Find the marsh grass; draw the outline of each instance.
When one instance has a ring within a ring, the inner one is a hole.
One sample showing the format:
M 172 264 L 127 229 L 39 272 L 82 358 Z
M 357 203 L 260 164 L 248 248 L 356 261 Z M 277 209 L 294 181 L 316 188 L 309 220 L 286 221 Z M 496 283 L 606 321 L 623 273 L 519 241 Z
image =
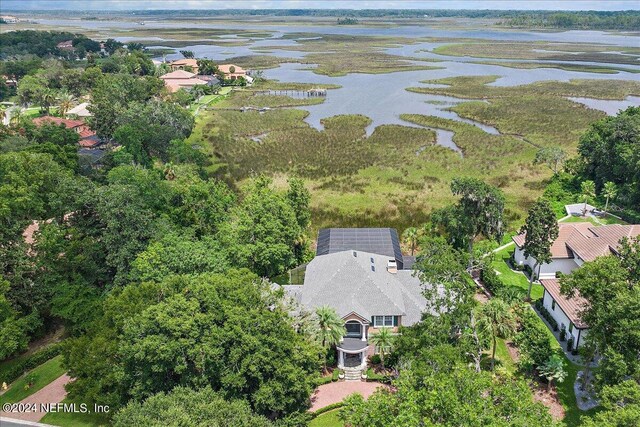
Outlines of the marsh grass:
M 432 51 L 438 54 L 452 56 L 464 56 L 488 58 L 540 60 L 595 62 L 637 65 L 640 54 L 640 49 L 632 47 L 624 47 L 585 43 L 537 42 L 504 42 L 494 40 L 490 42 L 478 41 L 473 42 L 449 44 L 437 47 Z M 622 52 L 626 55 L 621 55 L 613 52 Z

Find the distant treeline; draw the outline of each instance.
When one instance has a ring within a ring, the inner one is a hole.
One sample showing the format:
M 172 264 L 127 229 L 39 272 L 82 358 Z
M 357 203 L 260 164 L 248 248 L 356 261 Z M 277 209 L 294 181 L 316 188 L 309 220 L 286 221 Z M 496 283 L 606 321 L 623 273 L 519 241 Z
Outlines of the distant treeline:
M 444 9 L 440 10 L 418 9 L 366 9 L 362 10 L 346 9 L 222 9 L 218 10 L 155 10 L 115 12 L 111 11 L 92 11 L 90 16 L 84 11 L 85 19 L 94 19 L 107 15 L 111 16 L 132 15 L 138 17 L 151 16 L 194 17 L 243 16 L 289 16 L 312 17 L 331 17 L 351 19 L 362 18 L 457 18 L 479 18 L 498 19 L 500 25 L 571 29 L 603 29 L 640 30 L 640 11 L 631 10 L 625 11 L 554 11 L 544 10 L 534 11 L 512 10 L 456 10 Z M 69 11 L 48 11 L 48 15 L 68 15 Z
M 502 25 L 517 27 L 535 27 L 550 28 L 573 29 L 596 29 L 605 30 L 609 29 L 628 30 L 640 30 L 640 11 L 602 12 L 590 12 L 575 12 L 531 13 L 521 14 L 509 18 L 501 22 Z

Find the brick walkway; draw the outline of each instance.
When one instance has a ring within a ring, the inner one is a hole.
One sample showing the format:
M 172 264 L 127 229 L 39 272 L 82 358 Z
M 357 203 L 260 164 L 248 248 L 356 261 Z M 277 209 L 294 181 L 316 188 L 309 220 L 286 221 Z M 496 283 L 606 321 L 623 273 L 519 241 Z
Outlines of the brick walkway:
M 340 402 L 346 397 L 354 393 L 361 394 L 365 399 L 372 395 L 375 390 L 380 387 L 384 387 L 383 384 L 375 382 L 349 381 L 339 381 L 322 385 L 317 388 L 311 398 L 312 404 L 310 411 L 314 411 L 334 403 Z
M 68 375 L 64 374 L 38 391 L 22 400 L 20 403 L 36 403 L 40 404 L 45 403 L 59 403 L 65 398 L 67 393 L 64 387 L 71 379 Z M 28 421 L 36 422 L 43 418 L 46 414 L 42 412 L 14 413 L 9 413 L 0 411 L 0 417 L 4 417 Z

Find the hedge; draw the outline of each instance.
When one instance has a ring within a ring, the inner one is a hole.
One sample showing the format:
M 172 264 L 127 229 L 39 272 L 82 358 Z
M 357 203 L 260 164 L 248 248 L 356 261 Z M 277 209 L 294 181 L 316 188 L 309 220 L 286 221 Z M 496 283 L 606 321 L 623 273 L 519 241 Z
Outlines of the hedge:
M 317 416 L 326 412 L 332 411 L 332 410 L 340 408 L 344 406 L 344 404 L 341 400 L 341 402 L 337 402 L 324 407 L 317 410 L 311 413 L 312 417 L 313 418 L 318 417 Z
M 558 324 L 557 322 L 543 305 L 542 299 L 540 299 L 536 301 L 535 306 L 540 314 L 550 325 L 554 331 L 558 331 Z
M 0 378 L 0 382 L 6 382 L 8 385 L 25 373 L 53 358 L 62 353 L 62 343 L 55 343 L 45 348 L 35 352 L 11 368 L 7 370 L 3 378 Z

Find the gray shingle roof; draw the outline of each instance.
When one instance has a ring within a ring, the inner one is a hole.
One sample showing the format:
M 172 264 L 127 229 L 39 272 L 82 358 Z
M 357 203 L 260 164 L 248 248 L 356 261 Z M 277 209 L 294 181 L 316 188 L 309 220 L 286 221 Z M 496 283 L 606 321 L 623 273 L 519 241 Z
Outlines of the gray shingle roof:
M 388 256 L 395 258 L 399 268 L 403 269 L 403 258 L 400 246 L 398 235 L 396 230 L 391 228 L 328 228 L 319 230 L 318 237 L 316 255 L 325 255 L 348 250 L 353 250 Z
M 333 307 L 342 318 L 353 311 L 367 319 L 375 315 L 392 315 L 403 316 L 402 325 L 410 325 L 419 321 L 422 313 L 426 308 L 427 302 L 422 293 L 422 287 L 418 278 L 409 270 L 399 270 L 394 274 L 387 272 L 387 263 L 392 257 L 360 251 L 348 250 L 315 257 L 308 265 L 303 286 L 289 291 L 301 292 L 300 302 L 311 309 L 326 305 Z

